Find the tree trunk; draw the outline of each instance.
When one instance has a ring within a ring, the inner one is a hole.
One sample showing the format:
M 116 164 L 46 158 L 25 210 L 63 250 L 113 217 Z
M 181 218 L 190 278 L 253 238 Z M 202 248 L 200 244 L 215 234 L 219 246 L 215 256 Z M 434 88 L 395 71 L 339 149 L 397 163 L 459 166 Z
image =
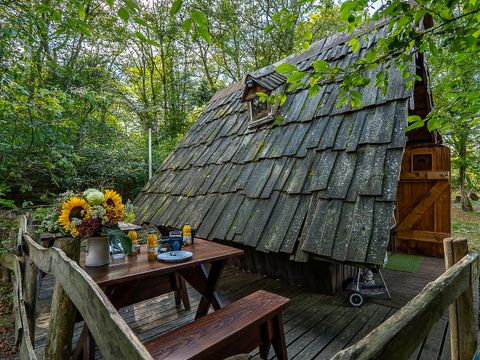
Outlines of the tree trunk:
M 71 355 L 72 339 L 77 310 L 75 306 L 68 297 L 59 283 L 56 283 L 53 292 L 50 319 L 46 338 L 45 359 L 59 360 L 64 359 L 69 359 Z M 75 261 L 79 262 L 80 252 L 80 242 L 78 239 L 66 238 L 55 240 L 54 246 L 64 251 L 68 257 Z
M 459 150 L 459 166 L 460 188 L 460 192 L 462 208 L 465 211 L 473 211 L 473 208 L 467 194 L 466 185 L 466 178 L 467 156 L 467 139 L 465 139 L 466 135 L 462 133 L 461 136 Z

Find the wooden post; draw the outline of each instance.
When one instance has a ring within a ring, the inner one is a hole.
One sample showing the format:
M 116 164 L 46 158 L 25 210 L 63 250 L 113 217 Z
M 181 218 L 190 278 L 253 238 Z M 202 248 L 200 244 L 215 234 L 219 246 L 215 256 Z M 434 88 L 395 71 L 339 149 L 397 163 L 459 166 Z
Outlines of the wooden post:
M 70 358 L 72 345 L 72 339 L 77 310 L 75 306 L 64 291 L 60 284 L 56 282 L 53 292 L 50 319 L 46 338 L 45 359 L 66 359 Z M 67 256 L 78 263 L 80 255 L 80 240 L 69 238 L 56 239 L 54 246 L 64 251 Z
M 471 360 L 475 353 L 477 346 L 476 321 L 474 307 L 472 286 L 469 286 L 449 307 L 450 338 L 451 344 L 451 359 L 456 360 Z M 448 269 L 463 258 L 468 252 L 468 244 L 466 239 L 460 239 L 448 238 L 444 240 L 445 263 L 446 269 Z M 475 268 L 470 282 L 474 281 L 473 275 L 477 273 Z M 473 266 L 478 266 L 475 262 Z

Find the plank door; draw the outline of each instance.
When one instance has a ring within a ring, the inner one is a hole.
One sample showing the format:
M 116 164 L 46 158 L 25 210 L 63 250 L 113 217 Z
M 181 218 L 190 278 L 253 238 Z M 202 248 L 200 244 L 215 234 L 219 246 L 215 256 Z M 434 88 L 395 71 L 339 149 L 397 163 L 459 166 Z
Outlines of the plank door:
M 443 239 L 450 236 L 450 215 L 451 210 L 450 195 L 450 149 L 442 145 L 431 144 L 426 146 L 407 147 L 403 158 L 400 179 L 397 194 L 396 223 L 396 246 L 397 250 L 411 254 L 443 257 Z

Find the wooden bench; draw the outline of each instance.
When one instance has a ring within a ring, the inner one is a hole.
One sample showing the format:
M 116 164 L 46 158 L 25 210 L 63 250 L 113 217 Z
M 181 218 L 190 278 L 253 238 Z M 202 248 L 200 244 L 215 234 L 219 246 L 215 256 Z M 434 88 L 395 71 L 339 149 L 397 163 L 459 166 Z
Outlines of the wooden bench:
M 145 343 L 147 349 L 155 359 L 183 360 L 188 359 L 221 359 L 238 354 L 252 352 L 255 348 L 260 347 L 260 355 L 262 359 L 267 359 L 269 350 L 272 344 L 278 360 L 287 360 L 287 355 L 281 311 L 287 307 L 290 300 L 279 295 L 260 290 L 241 299 L 227 306 L 168 333 L 160 336 Z

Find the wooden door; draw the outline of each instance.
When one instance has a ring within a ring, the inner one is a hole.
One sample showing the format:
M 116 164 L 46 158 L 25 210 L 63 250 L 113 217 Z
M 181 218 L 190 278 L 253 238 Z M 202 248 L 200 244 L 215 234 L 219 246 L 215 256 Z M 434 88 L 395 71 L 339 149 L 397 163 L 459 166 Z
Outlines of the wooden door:
M 396 246 L 397 250 L 411 254 L 443 257 L 443 239 L 450 236 L 450 213 L 451 209 L 450 196 L 450 149 L 444 146 L 432 144 L 424 146 L 407 147 L 403 158 L 400 179 L 397 192 L 396 227 Z

